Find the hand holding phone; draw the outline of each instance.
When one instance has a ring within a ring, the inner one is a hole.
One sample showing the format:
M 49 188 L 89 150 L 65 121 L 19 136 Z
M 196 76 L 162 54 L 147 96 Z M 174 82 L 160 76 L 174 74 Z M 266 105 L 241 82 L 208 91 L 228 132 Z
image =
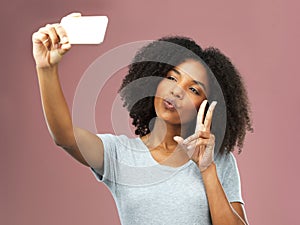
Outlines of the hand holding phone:
M 71 44 L 99 44 L 103 42 L 108 22 L 108 17 L 106 16 L 67 16 L 62 18 L 60 24 L 65 30 L 68 36 L 70 45 Z
M 72 44 L 99 44 L 103 41 L 105 33 L 107 27 L 108 19 L 106 16 L 83 16 L 79 13 L 72 13 L 65 17 L 61 20 L 61 24 L 56 23 L 54 24 L 48 24 L 37 31 L 33 33 L 32 37 L 33 49 L 33 54 L 37 67 L 42 68 L 47 68 L 59 63 L 61 60 L 64 54 L 70 50 Z M 67 36 L 68 38 L 64 37 Z

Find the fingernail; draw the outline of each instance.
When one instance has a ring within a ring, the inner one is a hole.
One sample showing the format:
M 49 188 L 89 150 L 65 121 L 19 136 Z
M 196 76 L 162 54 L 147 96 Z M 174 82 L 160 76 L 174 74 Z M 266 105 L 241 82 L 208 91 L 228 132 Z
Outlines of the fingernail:
M 173 137 L 173 138 L 176 142 L 180 143 L 180 137 L 176 136 Z
M 217 103 L 217 101 L 213 101 L 211 104 L 211 109 L 213 110 L 215 107 Z
M 66 50 L 70 48 L 71 46 L 68 42 L 67 44 L 63 44 L 61 47 L 62 49 Z

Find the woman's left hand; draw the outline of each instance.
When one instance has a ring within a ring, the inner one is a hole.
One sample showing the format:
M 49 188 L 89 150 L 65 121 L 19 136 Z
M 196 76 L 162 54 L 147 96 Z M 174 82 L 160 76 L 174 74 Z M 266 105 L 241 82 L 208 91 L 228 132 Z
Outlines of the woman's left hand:
M 197 122 L 194 134 L 185 139 L 179 136 L 175 136 L 174 139 L 180 146 L 187 150 L 188 154 L 191 158 L 197 165 L 201 172 L 205 171 L 209 167 L 213 161 L 214 157 L 215 137 L 210 131 L 212 121 L 213 111 L 217 103 L 216 101 L 213 101 L 209 108 L 205 118 L 204 123 L 203 122 L 204 115 L 207 102 L 207 100 L 204 100 L 201 105 L 198 112 L 197 118 Z

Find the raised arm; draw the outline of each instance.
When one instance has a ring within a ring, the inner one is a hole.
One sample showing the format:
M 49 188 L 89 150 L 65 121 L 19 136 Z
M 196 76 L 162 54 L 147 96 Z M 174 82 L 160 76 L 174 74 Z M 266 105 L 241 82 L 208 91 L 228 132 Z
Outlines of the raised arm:
M 33 49 L 33 54 L 36 64 L 36 68 L 45 120 L 47 124 L 49 132 L 56 144 L 68 152 L 71 156 L 84 165 L 92 167 L 101 173 L 103 166 L 103 145 L 101 139 L 94 134 L 84 129 L 73 127 L 72 121 L 69 109 L 67 104 L 60 84 L 58 72 L 58 65 L 64 54 L 70 50 L 71 48 L 66 32 L 59 24 L 52 24 L 41 28 L 32 35 Z M 80 16 L 80 14 L 74 14 L 71 16 Z

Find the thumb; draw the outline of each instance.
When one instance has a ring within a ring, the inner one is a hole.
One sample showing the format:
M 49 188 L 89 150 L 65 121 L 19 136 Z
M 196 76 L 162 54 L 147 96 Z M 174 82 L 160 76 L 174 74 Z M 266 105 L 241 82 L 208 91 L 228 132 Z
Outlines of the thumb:
M 179 144 L 182 145 L 182 144 L 184 140 L 182 137 L 178 136 L 174 136 L 173 139 L 175 141 Z
M 50 60 L 49 60 L 51 65 L 52 65 L 56 64 L 60 62 L 63 56 L 71 47 L 72 46 L 68 43 L 64 44 L 63 43 L 60 47 L 50 51 Z
M 63 44 L 57 49 L 57 53 L 62 56 L 63 55 L 68 51 L 70 50 L 71 46 L 72 45 L 68 42 Z

